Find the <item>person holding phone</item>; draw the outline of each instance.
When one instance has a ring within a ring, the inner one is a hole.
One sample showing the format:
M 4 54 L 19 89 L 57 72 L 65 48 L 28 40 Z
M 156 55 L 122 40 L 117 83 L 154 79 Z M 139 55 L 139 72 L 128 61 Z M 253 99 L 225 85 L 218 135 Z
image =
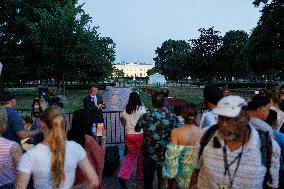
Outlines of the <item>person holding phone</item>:
M 103 100 L 102 96 L 101 96 L 97 94 L 98 90 L 98 88 L 94 85 L 93 85 L 89 87 L 89 95 L 85 97 L 83 101 L 84 103 L 84 109 L 87 113 L 95 115 L 95 116 L 97 119 L 96 123 L 104 123 L 103 114 L 101 110 L 106 108 L 106 105 Z

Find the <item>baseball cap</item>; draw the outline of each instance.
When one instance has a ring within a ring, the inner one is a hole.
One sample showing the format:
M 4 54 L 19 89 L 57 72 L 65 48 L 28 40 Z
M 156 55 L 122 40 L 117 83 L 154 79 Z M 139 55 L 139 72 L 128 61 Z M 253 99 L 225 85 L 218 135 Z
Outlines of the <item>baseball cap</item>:
M 236 117 L 238 116 L 240 112 L 243 107 L 247 106 L 247 102 L 242 98 L 239 96 L 230 95 L 225 97 L 224 97 L 218 102 L 216 107 L 212 110 L 212 114 L 213 113 L 217 115 L 228 117 Z

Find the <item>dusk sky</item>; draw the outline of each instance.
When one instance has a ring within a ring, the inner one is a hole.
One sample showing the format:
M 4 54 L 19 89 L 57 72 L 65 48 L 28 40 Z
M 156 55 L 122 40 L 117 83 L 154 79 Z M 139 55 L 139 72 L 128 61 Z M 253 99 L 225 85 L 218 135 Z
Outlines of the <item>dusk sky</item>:
M 220 31 L 222 36 L 228 31 L 233 30 L 243 30 L 249 33 L 256 26 L 260 16 L 259 8 L 255 8 L 251 0 L 79 0 L 79 4 L 86 3 L 83 8 L 93 19 L 92 26 L 99 26 L 98 31 L 104 36 L 112 38 L 116 45 L 116 59 L 115 63 L 124 61 L 127 62 L 135 62 L 154 63 L 153 58 L 156 57 L 155 51 L 164 41 L 169 39 L 180 40 L 188 40 L 194 38 L 198 38 L 199 34 L 198 29 L 202 27 L 207 29 L 214 26 L 214 29 Z

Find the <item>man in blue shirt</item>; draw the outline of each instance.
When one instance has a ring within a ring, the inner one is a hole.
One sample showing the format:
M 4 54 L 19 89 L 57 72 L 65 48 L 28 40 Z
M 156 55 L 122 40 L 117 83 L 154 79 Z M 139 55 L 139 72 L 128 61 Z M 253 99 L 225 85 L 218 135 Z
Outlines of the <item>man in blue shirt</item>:
M 19 113 L 18 113 L 15 111 L 16 103 L 15 95 L 10 93 L 5 93 L 3 96 L 3 98 L 1 104 L 5 109 L 7 113 L 7 117 L 8 121 L 7 124 L 7 128 L 5 132 L 3 133 L 3 137 L 8 139 L 19 143 L 20 144 L 21 139 L 29 138 L 38 134 L 41 133 L 41 129 L 29 130 L 25 130 L 23 124 L 23 120 Z

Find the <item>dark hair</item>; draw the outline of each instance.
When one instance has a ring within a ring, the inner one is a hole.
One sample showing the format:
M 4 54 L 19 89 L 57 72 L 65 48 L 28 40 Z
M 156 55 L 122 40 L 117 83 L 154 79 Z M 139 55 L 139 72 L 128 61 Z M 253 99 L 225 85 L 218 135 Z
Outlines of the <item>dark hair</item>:
M 15 99 L 15 95 L 14 94 L 9 92 L 5 92 L 3 95 L 3 97 L 2 101 L 4 102 L 9 101 L 13 99 Z
M 173 109 L 173 110 L 176 115 L 176 116 L 180 116 L 182 113 L 182 109 L 184 108 L 180 105 L 175 105 Z
M 266 90 L 265 95 L 266 96 L 271 99 L 273 103 L 278 104 L 279 104 L 279 100 L 278 95 L 279 94 L 275 93 L 277 91 L 270 90 Z
M 88 135 L 93 136 L 92 129 L 92 124 L 97 121 L 95 120 L 95 116 L 84 111 L 83 109 L 79 109 L 74 111 L 72 121 L 72 126 L 67 135 L 68 140 L 72 140 L 78 143 L 84 148 L 85 148 L 85 135 Z
M 211 103 L 215 105 L 217 105 L 218 101 L 223 97 L 223 94 L 219 87 L 215 86 L 217 85 L 209 84 L 211 85 L 206 85 L 204 89 L 203 94 L 204 100 Z
M 196 113 L 193 109 L 189 108 L 184 108 L 182 112 L 182 116 L 184 119 L 185 123 L 191 124 L 195 123 L 195 117 Z
M 268 97 L 265 95 L 255 95 L 255 97 L 254 95 L 248 103 L 248 110 L 256 110 L 261 107 L 263 107 L 270 103 L 270 101 L 269 97 Z
M 230 92 L 230 88 L 228 86 L 224 86 L 220 89 L 222 89 L 222 91 L 229 90 Z
M 163 96 L 167 97 L 169 96 L 169 90 L 167 88 L 163 88 L 162 90 L 161 88 L 161 92 L 165 95 Z
M 284 84 L 280 86 L 280 90 L 283 89 L 284 89 Z
M 163 93 L 161 92 L 157 92 L 153 94 L 152 97 L 152 104 L 154 108 L 163 108 L 164 106 L 165 97 Z
M 24 116 L 23 119 L 25 123 L 28 123 L 33 124 L 33 118 L 32 120 L 31 116 Z
M 141 106 L 142 106 L 142 101 L 141 103 L 140 95 L 136 92 L 131 92 L 129 96 L 129 98 L 128 102 L 126 106 L 126 111 L 128 114 L 132 114 L 134 112 Z
M 265 121 L 271 126 L 273 126 L 277 121 L 277 112 L 274 110 L 270 109 L 269 112 L 269 113 Z
M 97 86 L 93 84 L 91 85 L 89 85 L 88 90 L 92 90 L 90 89 L 94 87 L 95 88 L 97 88 Z

